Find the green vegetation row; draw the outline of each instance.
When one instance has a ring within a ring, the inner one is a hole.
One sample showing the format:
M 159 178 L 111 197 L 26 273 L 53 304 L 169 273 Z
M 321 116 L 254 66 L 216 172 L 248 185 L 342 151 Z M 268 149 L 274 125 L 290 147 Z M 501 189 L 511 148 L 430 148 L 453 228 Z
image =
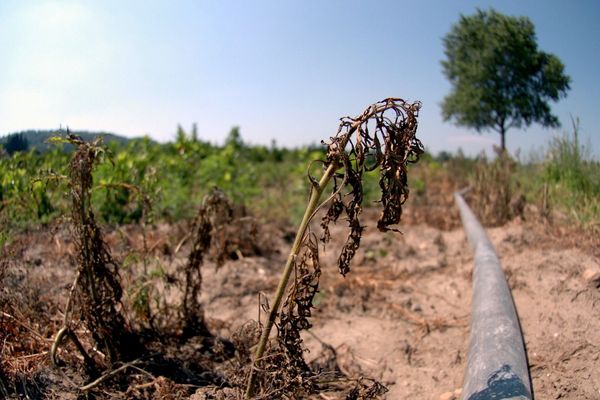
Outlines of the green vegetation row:
M 199 140 L 196 135 L 187 133 L 180 129 L 174 142 L 160 144 L 146 138 L 120 142 L 108 142 L 103 162 L 94 171 L 93 205 L 101 222 L 114 225 L 139 222 L 143 218 L 148 222 L 166 221 L 171 222 L 193 217 L 204 195 L 217 186 L 235 201 L 243 204 L 261 217 L 286 223 L 298 223 L 307 194 L 307 166 L 311 161 L 325 158 L 322 147 L 287 149 L 274 146 L 251 146 L 243 142 L 238 129 L 234 127 L 221 147 Z M 577 130 L 575 126 L 574 134 L 552 138 L 545 154 L 535 161 L 513 163 L 510 173 L 510 185 L 525 196 L 527 202 L 558 210 L 584 227 L 598 227 L 600 219 L 600 165 L 578 141 Z M 10 230 L 49 224 L 68 210 L 65 193 L 68 189 L 64 180 L 71 155 L 60 143 L 54 143 L 45 152 L 31 151 L 0 155 L 0 225 L 4 234 Z M 489 161 L 482 157 L 471 158 L 442 152 L 436 158 L 426 153 L 414 168 L 409 185 L 414 197 L 427 192 L 426 188 L 442 179 L 472 184 L 477 180 L 476 171 L 497 168 L 501 160 Z M 378 190 L 376 180 L 365 181 L 365 194 L 367 201 L 373 201 Z M 320 166 L 313 165 L 313 175 Z
M 272 210 L 275 218 L 293 214 L 291 200 L 296 196 L 305 196 L 303 178 L 306 174 L 306 161 L 323 157 L 321 150 L 311 148 L 288 150 L 275 147 L 249 146 L 243 143 L 238 128 L 233 128 L 223 146 L 216 146 L 196 139 L 181 130 L 173 143 L 159 144 L 147 138 L 131 140 L 125 144 L 113 142 L 107 144 L 103 162 L 94 170 L 94 184 L 93 203 L 100 219 L 105 223 L 118 224 L 138 222 L 145 213 L 146 219 L 174 221 L 192 217 L 204 194 L 214 187 L 218 187 L 234 200 L 246 203 L 256 209 Z M 36 224 L 47 224 L 63 213 L 68 205 L 64 202 L 66 185 L 65 177 L 71 154 L 63 149 L 63 144 L 57 143 L 48 151 L 15 152 L 12 156 L 5 155 L 0 158 L 0 221 L 8 227 L 21 228 Z

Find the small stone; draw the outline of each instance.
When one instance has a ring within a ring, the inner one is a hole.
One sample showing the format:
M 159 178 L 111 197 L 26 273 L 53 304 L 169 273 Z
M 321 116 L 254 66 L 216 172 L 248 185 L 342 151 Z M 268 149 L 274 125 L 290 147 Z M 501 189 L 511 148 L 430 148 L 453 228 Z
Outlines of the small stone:
M 587 284 L 597 288 L 600 288 L 600 269 L 596 268 L 587 268 L 583 273 L 583 277 Z
M 445 392 L 439 396 L 439 400 L 456 400 L 456 396 L 455 398 L 454 392 Z

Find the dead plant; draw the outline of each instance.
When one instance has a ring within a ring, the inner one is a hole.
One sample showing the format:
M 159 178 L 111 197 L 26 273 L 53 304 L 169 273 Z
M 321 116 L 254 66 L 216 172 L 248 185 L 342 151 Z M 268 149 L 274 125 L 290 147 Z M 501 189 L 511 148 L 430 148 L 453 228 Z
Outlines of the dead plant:
M 202 284 L 202 276 L 201 267 L 205 256 L 211 248 L 214 225 L 222 220 L 228 222 L 232 217 L 231 207 L 221 191 L 214 191 L 205 197 L 194 224 L 192 248 L 185 269 L 185 283 L 184 294 L 181 306 L 182 319 L 184 324 L 183 333 L 183 338 L 195 335 L 210 336 L 210 332 L 206 326 L 204 318 L 204 310 L 198 299 Z M 220 251 L 217 257 L 217 266 L 223 257 Z
M 502 225 L 517 216 L 522 215 L 525 203 L 524 198 L 513 178 L 517 164 L 507 153 L 497 149 L 497 158 L 490 162 L 485 157 L 478 161 L 475 167 L 475 173 L 472 193 L 467 194 L 474 199 L 475 206 L 480 216 L 485 223 L 494 226 Z
M 91 194 L 93 182 L 92 174 L 94 166 L 100 159 L 104 151 L 101 145 L 101 138 L 89 143 L 74 135 L 68 135 L 66 141 L 77 147 L 69 165 L 68 185 L 71 199 L 71 231 L 76 251 L 77 269 L 77 278 L 73 285 L 65 314 L 64 325 L 57 335 L 52 350 L 52 361 L 56 360 L 56 350 L 65 336 L 72 340 L 83 355 L 89 368 L 96 369 L 93 356 L 89 356 L 72 328 L 81 320 L 91 335 L 98 353 L 104 357 L 110 367 L 117 362 L 131 360 L 141 353 L 141 345 L 137 337 L 132 331 L 121 311 L 122 286 L 120 282 L 119 265 L 112 257 L 109 249 L 103 238 L 101 230 L 96 222 L 91 203 Z
M 376 381 L 368 379 L 363 378 L 358 381 L 356 385 L 350 392 L 347 396 L 345 400 L 362 400 L 371 399 L 384 394 L 388 392 L 388 389 L 380 383 Z
M 257 226 L 253 218 L 246 216 L 243 209 L 237 217 L 235 207 L 223 192 L 215 187 L 203 200 L 193 227 L 192 248 L 184 269 L 185 280 L 184 287 L 184 294 L 180 309 L 184 325 L 183 330 L 183 339 L 198 335 L 207 337 L 211 335 L 205 323 L 203 307 L 198 300 L 202 284 L 202 277 L 201 268 L 206 256 L 219 268 L 229 259 L 243 256 L 242 252 L 248 247 L 246 255 L 251 252 L 254 248 L 258 248 L 257 242 Z
M 338 258 L 338 269 L 343 276 L 350 272 L 350 263 L 359 246 L 363 228 L 359 219 L 362 210 L 363 196 L 362 178 L 365 172 L 379 170 L 382 212 L 377 224 L 379 231 L 398 230 L 393 226 L 400 222 L 402 207 L 408 196 L 407 165 L 418 160 L 423 151 L 422 143 L 416 138 L 417 120 L 420 103 L 409 103 L 397 98 L 389 98 L 369 106 L 360 116 L 342 118 L 337 134 L 327 143 L 327 155 L 323 165 L 323 173 L 319 181 L 308 174 L 311 185 L 311 195 L 284 270 L 256 351 L 245 394 L 246 398 L 254 397 L 258 381 L 267 379 L 276 385 L 278 380 L 289 386 L 296 381 L 295 386 L 306 387 L 310 380 L 311 371 L 302 358 L 301 330 L 310 328 L 309 318 L 313 307 L 313 299 L 318 290 L 320 271 L 317 240 L 307 227 L 320 207 L 319 202 L 331 179 L 333 183 L 332 195 L 321 205 L 330 204 L 321 224 L 322 230 L 321 241 L 326 243 L 330 240 L 329 224 L 337 222 L 343 214 L 348 222 L 349 234 Z M 265 356 L 266 349 L 271 329 L 279 316 L 278 346 Z M 286 375 L 283 379 L 276 379 L 272 376 L 266 377 L 273 364 L 273 356 L 280 364 L 280 371 Z M 290 289 L 281 314 L 279 310 L 291 274 L 294 270 L 296 278 Z M 283 359 L 277 352 L 285 353 Z

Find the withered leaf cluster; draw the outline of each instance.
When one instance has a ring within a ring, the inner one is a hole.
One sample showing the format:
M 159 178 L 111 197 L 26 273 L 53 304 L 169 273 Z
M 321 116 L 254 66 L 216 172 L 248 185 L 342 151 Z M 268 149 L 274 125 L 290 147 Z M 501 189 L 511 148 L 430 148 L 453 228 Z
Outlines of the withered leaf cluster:
M 424 151 L 422 144 L 416 137 L 417 119 L 420 103 L 409 104 L 398 98 L 389 98 L 368 107 L 360 116 L 342 118 L 337 134 L 327 143 L 327 155 L 323 169 L 334 168 L 333 183 L 333 192 L 329 200 L 329 207 L 321 221 L 323 233 L 320 239 L 324 244 L 330 241 L 329 225 L 338 221 L 342 215 L 346 217 L 350 232 L 338 258 L 338 270 L 344 277 L 350 270 L 350 263 L 360 245 L 360 240 L 364 229 L 359 220 L 363 203 L 363 175 L 367 172 L 378 170 L 382 212 L 377 224 L 379 231 L 396 230 L 393 226 L 399 223 L 402 213 L 402 206 L 408 197 L 407 164 L 415 162 Z M 317 237 L 310 232 L 305 235 L 300 251 L 294 260 L 295 277 L 279 317 L 278 347 L 285 355 L 283 361 L 280 355 L 271 353 L 271 357 L 277 356 L 278 362 L 289 388 L 291 381 L 297 381 L 297 385 L 309 390 L 314 381 L 309 378 L 316 373 L 304 362 L 302 341 L 300 332 L 311 327 L 309 320 L 318 289 L 321 272 Z M 347 398 L 360 399 L 373 398 L 387 390 L 376 382 L 371 385 L 359 385 Z M 317 185 L 316 180 L 310 176 L 312 184 Z
M 318 242 L 315 236 L 311 234 L 302 252 L 295 261 L 295 277 L 288 296 L 283 306 L 278 326 L 279 330 L 278 338 L 279 346 L 284 349 L 287 357 L 285 365 L 290 376 L 298 375 L 307 376 L 312 372 L 303 357 L 303 348 L 300 332 L 311 327 L 309 319 L 312 314 L 313 302 L 318 289 L 321 272 L 319 261 Z
M 359 219 L 363 202 L 363 173 L 379 169 L 382 212 L 377 224 L 379 231 L 395 230 L 392 226 L 400 222 L 402 206 L 408 197 L 407 164 L 416 162 L 424 150 L 422 144 L 416 136 L 418 111 L 421 103 L 409 103 L 397 98 L 389 98 L 368 107 L 360 116 L 354 118 L 346 117 L 342 118 L 337 134 L 327 143 L 327 156 L 325 167 L 334 165 L 338 171 L 334 177 L 334 195 L 328 210 L 321 224 L 324 231 L 322 240 L 327 243 L 330 237 L 329 224 L 338 220 L 343 214 L 347 217 L 350 233 L 338 259 L 338 267 L 341 274 L 345 276 L 349 271 L 351 261 L 359 246 L 363 228 Z
M 224 263 L 226 256 L 226 248 L 224 240 L 219 240 L 224 226 L 233 220 L 233 207 L 222 191 L 215 189 L 204 198 L 194 224 L 192 248 L 185 269 L 185 284 L 184 295 L 181 307 L 184 323 L 183 336 L 186 337 L 194 335 L 211 336 L 209 331 L 205 324 L 203 306 L 198 300 L 202 284 L 202 276 L 201 267 L 205 257 L 213 247 L 213 257 L 218 267 Z
M 76 135 L 68 135 L 67 141 L 76 146 L 76 152 L 69 165 L 69 186 L 72 204 L 71 219 L 72 235 L 77 254 L 78 278 L 74 291 L 75 300 L 72 304 L 73 311 L 78 310 L 79 317 L 86 325 L 98 347 L 108 358 L 109 363 L 131 359 L 140 352 L 140 343 L 129 327 L 121 311 L 122 288 L 120 283 L 119 266 L 112 257 L 108 247 L 103 238 L 101 230 L 96 221 L 91 205 L 91 194 L 93 182 L 92 171 L 102 152 L 99 138 L 89 144 Z
M 363 400 L 372 399 L 382 395 L 388 392 L 387 388 L 379 382 L 368 379 L 363 378 L 358 381 L 356 385 L 350 392 L 346 397 L 346 400 Z
M 206 258 L 214 262 L 218 269 L 229 259 L 259 253 L 260 249 L 258 243 L 258 229 L 256 220 L 246 214 L 246 210 L 242 207 L 234 206 L 227 196 L 219 188 L 214 188 L 204 198 L 193 226 L 192 248 L 187 262 L 184 267 L 185 283 L 184 296 L 181 308 L 184 323 L 183 336 L 187 337 L 195 335 L 211 336 L 204 323 L 204 314 L 202 305 L 198 300 L 202 284 L 202 277 L 201 268 Z

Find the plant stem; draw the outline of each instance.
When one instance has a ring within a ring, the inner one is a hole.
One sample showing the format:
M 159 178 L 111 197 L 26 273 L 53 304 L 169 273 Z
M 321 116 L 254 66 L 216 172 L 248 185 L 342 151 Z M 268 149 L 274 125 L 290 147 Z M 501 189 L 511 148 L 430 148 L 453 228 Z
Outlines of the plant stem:
M 295 264 L 294 261 L 300 250 L 308 226 L 317 207 L 322 194 L 334 173 L 337 168 L 336 163 L 331 163 L 321 178 L 318 184 L 314 186 L 311 194 L 310 199 L 299 227 L 296 236 L 277 289 L 273 304 L 269 313 L 268 319 L 263 329 L 258 345 L 249 378 L 245 395 L 245 399 L 250 399 L 254 394 L 256 383 L 256 372 L 257 364 L 264 354 L 270 333 L 278 313 L 290 276 Z

